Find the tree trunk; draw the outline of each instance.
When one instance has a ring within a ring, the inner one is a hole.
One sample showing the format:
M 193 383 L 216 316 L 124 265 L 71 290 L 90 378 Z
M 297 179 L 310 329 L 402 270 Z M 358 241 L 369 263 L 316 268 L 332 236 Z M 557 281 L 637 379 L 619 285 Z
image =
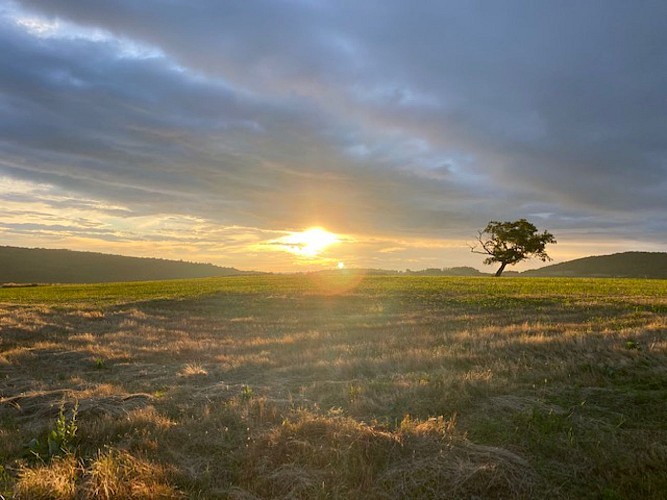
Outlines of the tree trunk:
M 500 267 L 495 274 L 495 278 L 496 277 L 502 276 L 501 275 L 507 265 L 507 263 L 506 262 L 502 262 Z

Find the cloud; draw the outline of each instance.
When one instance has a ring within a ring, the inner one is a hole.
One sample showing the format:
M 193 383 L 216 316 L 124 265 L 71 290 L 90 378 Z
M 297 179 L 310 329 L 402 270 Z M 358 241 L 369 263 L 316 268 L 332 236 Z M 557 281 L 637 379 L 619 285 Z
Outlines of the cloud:
M 667 130 L 663 124 L 667 111 L 667 34 L 662 26 L 667 7 L 661 2 L 560 3 L 555 5 L 520 2 L 305 2 L 199 2 L 25 0 L 5 3 L 0 30 L 0 63 L 4 69 L 0 105 L 0 170 L 15 179 L 64 187 L 80 196 L 123 207 L 135 218 L 176 214 L 204 219 L 219 227 L 242 226 L 278 231 L 299 230 L 316 224 L 346 234 L 374 234 L 396 240 L 408 238 L 463 240 L 492 218 L 509 219 L 535 214 L 552 232 L 602 231 L 606 237 L 667 244 Z

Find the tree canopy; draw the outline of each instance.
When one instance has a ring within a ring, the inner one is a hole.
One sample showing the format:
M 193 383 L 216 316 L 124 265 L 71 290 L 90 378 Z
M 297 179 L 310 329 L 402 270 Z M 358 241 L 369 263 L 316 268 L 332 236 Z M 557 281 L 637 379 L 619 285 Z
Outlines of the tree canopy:
M 556 243 L 554 236 L 546 231 L 539 233 L 537 227 L 525 219 L 521 219 L 513 222 L 506 222 L 490 221 L 484 229 L 478 232 L 477 243 L 471 246 L 471 252 L 489 256 L 484 260 L 485 264 L 501 263 L 495 275 L 500 276 L 507 265 L 512 265 L 532 257 L 536 257 L 543 261 L 551 260 L 544 249 L 548 243 Z

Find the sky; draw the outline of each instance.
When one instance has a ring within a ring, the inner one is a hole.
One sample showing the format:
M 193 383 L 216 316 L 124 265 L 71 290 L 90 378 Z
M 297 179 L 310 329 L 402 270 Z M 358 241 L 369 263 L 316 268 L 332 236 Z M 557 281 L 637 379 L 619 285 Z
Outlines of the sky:
M 509 221 L 524 218 L 553 233 L 559 243 L 546 249 L 556 262 L 629 250 L 667 251 L 667 1 L 526 1 L 291 0 L 277 1 L 163 0 L 0 0 L 0 244 L 172 258 L 266 271 L 300 271 L 340 266 L 414 270 L 468 265 L 491 272 L 468 247 L 489 220 Z M 542 266 L 537 260 L 515 266 L 517 270 Z M 299 234 L 312 228 L 311 239 L 299 240 Z

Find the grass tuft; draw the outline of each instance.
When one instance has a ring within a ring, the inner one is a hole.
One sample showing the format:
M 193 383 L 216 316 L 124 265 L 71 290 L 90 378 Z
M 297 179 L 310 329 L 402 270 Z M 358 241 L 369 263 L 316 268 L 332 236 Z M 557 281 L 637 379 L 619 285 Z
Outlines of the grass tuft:
M 184 498 L 183 494 L 174 489 L 168 482 L 168 471 L 162 466 L 141 458 L 136 457 L 125 451 L 114 449 L 107 449 L 96 456 L 86 471 L 85 479 L 78 492 L 85 498 L 98 499 L 157 499 Z
M 14 492 L 14 497 L 18 500 L 68 500 L 76 498 L 76 481 L 80 471 L 80 465 L 74 455 L 67 455 L 63 457 L 57 457 L 47 464 L 42 464 L 32 468 L 25 467 L 21 468 Z

